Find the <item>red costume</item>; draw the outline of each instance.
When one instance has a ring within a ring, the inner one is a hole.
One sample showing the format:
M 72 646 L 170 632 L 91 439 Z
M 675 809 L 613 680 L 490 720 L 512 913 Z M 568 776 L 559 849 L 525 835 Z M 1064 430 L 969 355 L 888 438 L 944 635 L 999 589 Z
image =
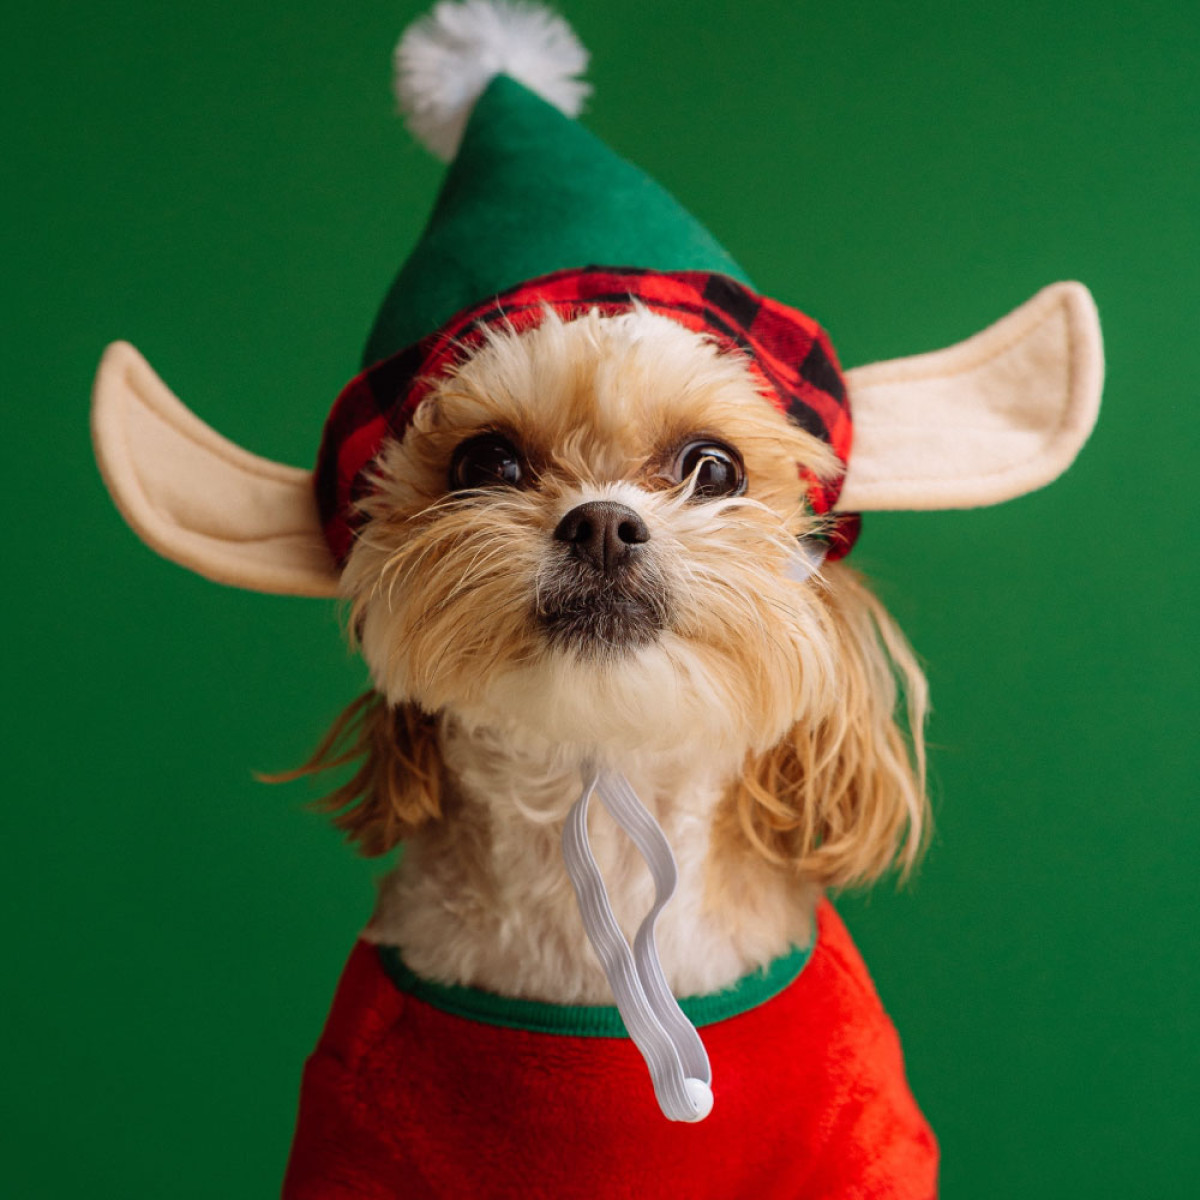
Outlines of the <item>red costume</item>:
M 776 1198 L 928 1200 L 936 1195 L 937 1145 L 908 1088 L 898 1039 L 844 925 L 827 901 L 818 910 L 818 937 L 810 955 L 798 953 L 721 995 L 683 1002 L 701 1031 L 713 1067 L 715 1107 L 698 1125 L 667 1121 L 658 1109 L 642 1059 L 627 1036 L 611 1036 L 616 1009 L 576 1008 L 506 1000 L 464 988 L 444 988 L 415 979 L 389 951 L 360 942 L 351 954 L 322 1037 L 305 1070 L 297 1129 L 284 1188 L 284 1200 L 339 1200 L 509 1197 L 596 1200 Z

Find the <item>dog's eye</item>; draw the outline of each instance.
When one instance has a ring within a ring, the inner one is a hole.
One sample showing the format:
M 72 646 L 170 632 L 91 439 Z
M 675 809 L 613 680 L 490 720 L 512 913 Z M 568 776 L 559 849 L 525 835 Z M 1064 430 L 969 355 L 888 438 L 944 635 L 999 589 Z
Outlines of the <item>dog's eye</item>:
M 702 500 L 740 495 L 745 489 L 746 483 L 744 468 L 739 455 L 730 447 L 717 441 L 695 441 L 684 446 L 677 456 L 673 475 L 681 483 L 695 476 L 692 498 Z
M 455 449 L 449 472 L 449 487 L 454 491 L 501 486 L 520 486 L 524 477 L 524 469 L 520 454 L 508 439 L 499 434 L 487 433 L 467 439 Z

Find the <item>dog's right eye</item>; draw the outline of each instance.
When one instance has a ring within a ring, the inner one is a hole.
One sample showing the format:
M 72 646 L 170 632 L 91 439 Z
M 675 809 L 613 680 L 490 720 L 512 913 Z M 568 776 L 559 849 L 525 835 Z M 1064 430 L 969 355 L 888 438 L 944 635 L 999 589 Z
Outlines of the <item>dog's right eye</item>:
M 520 454 L 508 439 L 499 434 L 485 433 L 468 439 L 457 447 L 452 458 L 449 474 L 449 486 L 453 491 L 503 486 L 521 486 L 525 472 Z

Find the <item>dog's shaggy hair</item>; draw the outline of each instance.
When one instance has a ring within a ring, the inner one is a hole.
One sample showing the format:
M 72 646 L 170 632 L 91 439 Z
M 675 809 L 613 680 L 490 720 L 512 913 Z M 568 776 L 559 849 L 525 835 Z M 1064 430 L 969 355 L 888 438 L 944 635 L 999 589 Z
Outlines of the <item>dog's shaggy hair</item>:
M 677 994 L 711 993 L 811 937 L 813 905 L 821 889 L 870 882 L 894 864 L 912 866 L 927 828 L 924 769 L 925 680 L 900 632 L 850 567 L 835 562 L 800 584 L 786 573 L 798 539 L 821 530 L 804 501 L 804 476 L 826 477 L 839 468 L 828 447 L 789 421 L 762 395 L 744 360 L 660 316 L 636 309 L 620 316 L 546 317 L 530 332 L 496 331 L 422 403 L 403 439 L 387 445 L 344 578 L 352 628 L 371 670 L 374 689 L 349 707 L 298 775 L 358 761 L 359 771 L 327 799 L 338 825 L 369 855 L 407 843 L 400 863 L 385 881 L 368 937 L 398 946 L 411 968 L 427 978 L 560 1003 L 611 1003 L 607 982 L 586 940 L 558 849 L 563 818 L 580 791 L 579 765 L 584 758 L 622 769 L 661 823 L 679 859 L 680 889 L 658 926 L 666 979 Z M 620 502 L 640 517 L 649 533 L 623 586 L 645 619 L 622 632 L 621 604 L 604 630 L 552 636 L 546 613 L 577 583 L 579 566 L 555 532 L 566 512 L 594 500 Z M 625 837 L 597 818 L 592 840 L 622 926 L 632 930 L 652 900 L 649 876 Z M 486 432 L 503 435 L 521 457 L 520 485 L 451 489 L 447 482 L 457 447 Z M 745 464 L 745 493 L 709 499 L 677 471 L 680 448 L 701 438 L 730 446 Z

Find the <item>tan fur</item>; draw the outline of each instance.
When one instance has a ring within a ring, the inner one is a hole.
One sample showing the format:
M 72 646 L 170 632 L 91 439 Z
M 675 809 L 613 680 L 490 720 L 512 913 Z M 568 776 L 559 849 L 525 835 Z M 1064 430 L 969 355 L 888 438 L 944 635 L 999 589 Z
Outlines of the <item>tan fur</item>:
M 827 603 L 833 618 L 841 680 L 840 692 L 824 713 L 796 723 L 783 739 L 765 753 L 749 755 L 730 804 L 742 834 L 767 861 L 786 867 L 828 888 L 873 882 L 897 860 L 907 874 L 923 847 L 927 825 L 923 728 L 927 709 L 927 684 L 914 656 L 884 608 L 849 567 L 834 565 L 828 569 Z M 897 691 L 895 672 L 901 677 L 911 743 L 896 721 Z
M 661 317 L 639 310 L 617 317 L 547 318 L 523 336 L 502 330 L 433 390 L 404 437 L 381 453 L 376 491 L 363 505 L 368 519 L 343 575 L 355 630 L 384 704 L 365 702 L 313 757 L 312 769 L 366 755 L 362 770 L 330 798 L 341 825 L 371 853 L 406 839 L 400 867 L 385 882 L 369 936 L 398 945 L 414 970 L 433 978 L 562 1002 L 606 1002 L 608 990 L 582 930 L 557 847 L 564 816 L 578 794 L 584 758 L 622 769 L 659 819 L 680 861 L 680 891 L 660 924 L 660 950 L 669 983 L 679 992 L 714 991 L 807 938 L 818 888 L 876 879 L 895 860 L 912 865 L 924 830 L 924 680 L 900 633 L 852 571 L 836 563 L 801 585 L 785 574 L 798 537 L 820 531 L 804 502 L 800 470 L 822 477 L 837 468 L 829 448 L 791 423 L 761 394 L 742 360 Z M 669 619 L 654 643 L 598 660 L 549 646 L 537 621 L 540 599 L 554 565 L 553 529 L 568 510 L 591 499 L 612 499 L 636 509 L 651 533 L 639 559 L 668 602 Z M 504 432 L 526 456 L 532 486 L 448 495 L 447 472 L 456 445 L 482 431 Z M 744 458 L 749 486 L 743 497 L 691 502 L 690 488 L 663 477 L 682 444 L 702 434 L 734 445 Z M 631 930 L 651 902 L 649 877 L 623 836 L 597 818 L 592 836 L 620 921 Z M 897 673 L 902 681 L 910 740 L 896 723 Z
M 320 801 L 321 808 L 333 814 L 333 822 L 367 857 L 386 853 L 402 840 L 412 837 L 427 821 L 442 817 L 443 770 L 434 722 L 413 705 L 390 706 L 377 693 L 368 692 L 357 698 L 341 713 L 307 761 L 291 771 L 261 776 L 265 782 L 287 782 L 357 762 L 361 764 L 353 776 Z

